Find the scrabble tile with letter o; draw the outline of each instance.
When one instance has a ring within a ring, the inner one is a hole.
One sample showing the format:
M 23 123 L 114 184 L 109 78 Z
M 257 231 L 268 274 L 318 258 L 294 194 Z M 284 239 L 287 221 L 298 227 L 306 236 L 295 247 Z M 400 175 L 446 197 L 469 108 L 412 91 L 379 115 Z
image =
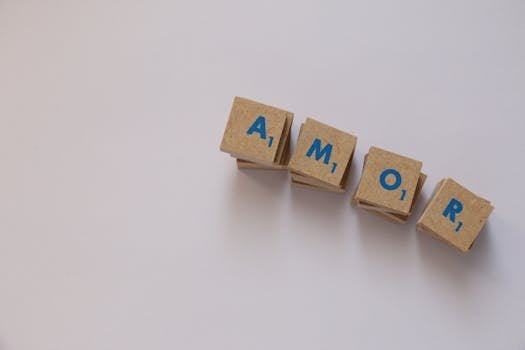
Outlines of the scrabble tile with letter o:
M 361 208 L 369 210 L 396 222 L 405 223 L 412 211 L 415 202 L 426 179 L 426 175 L 421 172 L 422 162 L 391 152 L 375 147 L 371 147 L 368 153 L 365 157 L 362 175 L 357 189 L 354 195 L 353 203 Z

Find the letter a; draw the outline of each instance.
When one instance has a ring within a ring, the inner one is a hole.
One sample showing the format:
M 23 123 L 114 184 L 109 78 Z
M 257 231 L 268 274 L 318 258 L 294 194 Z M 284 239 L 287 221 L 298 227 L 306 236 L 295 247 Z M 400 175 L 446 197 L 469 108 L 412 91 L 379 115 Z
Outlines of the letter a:
M 258 133 L 260 134 L 260 138 L 264 140 L 266 139 L 266 128 L 265 117 L 261 115 L 259 115 L 255 121 L 250 127 L 247 131 L 247 134 L 250 135 L 254 133 Z

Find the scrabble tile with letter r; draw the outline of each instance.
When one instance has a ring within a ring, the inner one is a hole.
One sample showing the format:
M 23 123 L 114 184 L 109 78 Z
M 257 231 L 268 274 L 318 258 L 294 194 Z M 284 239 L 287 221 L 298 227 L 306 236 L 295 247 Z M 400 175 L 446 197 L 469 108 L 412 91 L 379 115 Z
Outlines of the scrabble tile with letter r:
M 292 184 L 310 188 L 338 192 L 344 192 L 347 178 L 357 141 L 357 137 L 327 125 L 310 118 L 306 118 L 308 119 L 301 125 L 296 148 L 291 158 L 288 166 L 292 174 Z
M 416 200 L 426 179 L 426 175 L 421 172 L 422 162 L 391 152 L 375 147 L 371 147 L 368 153 L 365 157 L 362 175 L 357 189 L 353 198 L 353 203 L 359 207 L 381 215 L 396 222 L 402 223 L 406 222 L 411 213 Z
M 286 169 L 289 156 L 290 133 L 293 120 L 293 113 L 241 97 L 235 97 L 219 149 L 237 159 L 238 168 L 275 169 Z
M 489 201 L 478 196 L 468 190 L 452 179 L 448 178 L 440 181 L 436 187 L 433 195 L 417 223 L 417 227 L 419 231 L 425 231 L 464 252 L 469 251 L 494 208 Z

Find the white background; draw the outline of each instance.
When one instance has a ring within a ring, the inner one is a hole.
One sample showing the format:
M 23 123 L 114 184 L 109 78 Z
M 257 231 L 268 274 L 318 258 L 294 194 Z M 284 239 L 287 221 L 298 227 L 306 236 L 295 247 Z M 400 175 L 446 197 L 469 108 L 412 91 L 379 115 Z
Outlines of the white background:
M 0 0 L 0 350 L 37 349 L 447 349 L 525 349 L 525 225 L 524 221 L 525 79 L 525 2 L 519 0 L 373 1 L 110 1 Z M 294 111 L 293 138 L 308 115 L 360 137 L 347 194 L 342 195 L 290 188 L 290 176 L 284 172 L 237 171 L 231 158 L 218 150 L 232 100 L 235 94 Z M 359 178 L 364 155 L 371 144 L 422 160 L 428 179 L 412 219 L 405 225 L 396 225 L 350 206 L 349 201 Z M 428 236 L 415 232 L 415 222 L 437 181 L 449 176 L 494 203 L 496 209 L 470 253 L 462 254 Z

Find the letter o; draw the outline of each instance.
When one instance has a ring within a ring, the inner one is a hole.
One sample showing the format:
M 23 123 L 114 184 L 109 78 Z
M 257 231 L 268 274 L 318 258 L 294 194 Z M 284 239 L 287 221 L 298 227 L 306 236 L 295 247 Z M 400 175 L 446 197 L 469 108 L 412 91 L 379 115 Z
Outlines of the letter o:
M 383 171 L 380 176 L 380 183 L 383 188 L 390 191 L 397 189 L 401 184 L 402 180 L 402 178 L 400 174 L 397 170 L 390 168 L 388 168 Z M 386 178 L 390 175 L 393 175 L 395 178 L 395 182 L 391 185 L 390 185 L 386 182 Z

